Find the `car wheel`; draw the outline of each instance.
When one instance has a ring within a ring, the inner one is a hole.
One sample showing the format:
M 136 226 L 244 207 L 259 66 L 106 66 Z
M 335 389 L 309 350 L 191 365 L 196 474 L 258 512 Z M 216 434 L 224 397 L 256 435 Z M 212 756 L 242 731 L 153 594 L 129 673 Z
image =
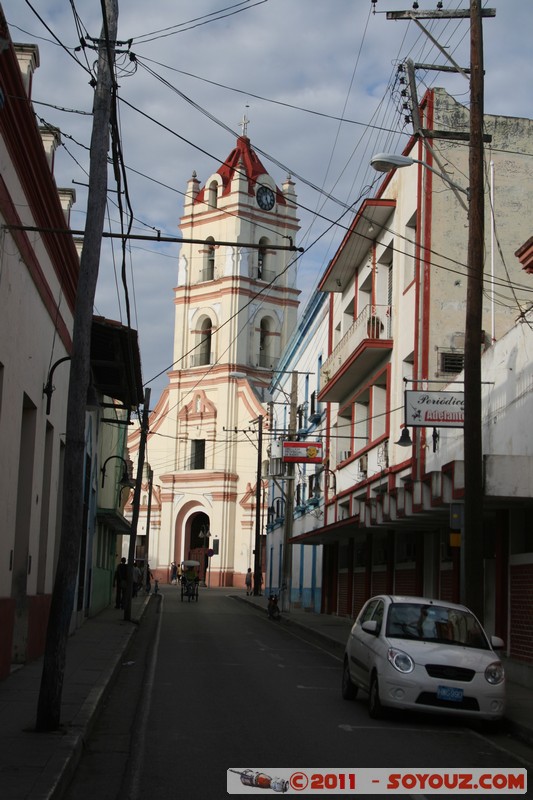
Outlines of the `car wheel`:
M 354 685 L 351 679 L 349 671 L 348 659 L 345 657 L 344 661 L 342 677 L 342 695 L 343 699 L 350 701 L 355 700 L 357 696 L 358 691 L 358 687 Z
M 377 676 L 375 673 L 372 675 L 369 692 L 369 716 L 374 719 L 378 719 L 382 718 L 384 713 L 379 694 L 379 685 Z

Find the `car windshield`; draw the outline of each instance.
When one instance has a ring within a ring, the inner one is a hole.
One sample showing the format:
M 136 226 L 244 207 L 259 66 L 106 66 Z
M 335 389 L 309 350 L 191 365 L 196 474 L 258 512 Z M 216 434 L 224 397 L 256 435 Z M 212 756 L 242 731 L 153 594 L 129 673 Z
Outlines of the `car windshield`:
M 475 617 L 469 611 L 430 604 L 406 603 L 393 603 L 389 608 L 387 618 L 386 635 L 389 637 L 437 642 L 445 644 L 459 644 L 464 646 L 485 649 L 490 649 L 487 639 L 481 627 Z

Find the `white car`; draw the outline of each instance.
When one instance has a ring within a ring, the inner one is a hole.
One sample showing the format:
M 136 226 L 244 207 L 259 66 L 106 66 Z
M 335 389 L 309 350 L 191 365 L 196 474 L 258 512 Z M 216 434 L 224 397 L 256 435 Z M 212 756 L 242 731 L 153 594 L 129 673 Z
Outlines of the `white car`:
M 348 700 L 354 700 L 359 688 L 369 693 L 369 714 L 373 719 L 382 716 L 384 707 L 470 716 L 493 721 L 501 720 L 505 710 L 505 680 L 504 669 L 493 648 L 503 648 L 505 643 L 498 637 L 488 638 L 477 618 L 464 606 L 438 600 L 415 597 L 380 595 L 367 601 L 352 627 L 345 650 L 342 683 L 342 696 Z

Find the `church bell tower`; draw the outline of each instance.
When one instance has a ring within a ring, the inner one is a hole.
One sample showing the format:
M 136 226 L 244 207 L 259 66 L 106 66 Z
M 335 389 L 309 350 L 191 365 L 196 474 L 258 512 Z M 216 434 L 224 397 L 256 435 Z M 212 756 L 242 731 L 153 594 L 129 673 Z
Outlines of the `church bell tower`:
M 246 119 L 242 134 L 224 164 L 201 185 L 195 172 L 188 181 L 183 214 L 179 225 L 184 241 L 179 252 L 178 279 L 174 294 L 175 316 L 173 365 L 168 384 L 150 420 L 148 448 L 154 484 L 161 486 L 159 530 L 151 530 L 150 565 L 157 575 L 173 561 L 199 560 L 201 577 L 207 585 L 243 585 L 247 567 L 253 567 L 257 526 L 256 501 L 261 474 L 258 465 L 258 426 L 261 422 L 266 446 L 268 429 L 268 387 L 284 348 L 297 323 L 298 298 L 296 253 L 290 250 L 299 231 L 295 190 L 290 175 L 279 189 L 255 153 L 246 134 Z

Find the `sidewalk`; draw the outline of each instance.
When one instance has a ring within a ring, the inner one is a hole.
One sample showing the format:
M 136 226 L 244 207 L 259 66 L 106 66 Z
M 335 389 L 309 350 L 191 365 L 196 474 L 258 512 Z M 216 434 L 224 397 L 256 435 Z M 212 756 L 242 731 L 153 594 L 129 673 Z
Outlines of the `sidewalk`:
M 0 683 L 0 795 L 3 800 L 47 800 L 60 797 L 75 770 L 83 749 L 83 743 L 91 729 L 108 689 L 121 666 L 122 658 L 150 598 L 146 595 L 132 599 L 131 623 L 123 620 L 123 612 L 111 607 L 85 622 L 68 640 L 65 675 L 62 697 L 61 730 L 51 733 L 36 733 L 34 729 L 42 668 L 42 658 L 22 667 Z
M 68 641 L 60 732 L 35 734 L 34 729 L 42 666 L 42 659 L 25 666 L 0 683 L 0 794 L 3 800 L 58 800 L 75 770 L 82 752 L 84 741 L 90 732 L 106 694 L 121 666 L 124 654 L 150 599 L 144 595 L 132 601 L 132 622 L 124 622 L 122 613 L 113 607 L 86 621 Z M 290 613 L 283 614 L 280 624 L 303 629 L 324 646 L 342 656 L 351 623 L 348 619 L 310 613 L 292 608 Z M 533 746 L 533 691 L 508 681 L 508 723 L 510 731 Z M 266 614 L 266 597 L 246 597 L 229 589 L 200 589 L 215 592 L 246 602 L 259 613 Z

